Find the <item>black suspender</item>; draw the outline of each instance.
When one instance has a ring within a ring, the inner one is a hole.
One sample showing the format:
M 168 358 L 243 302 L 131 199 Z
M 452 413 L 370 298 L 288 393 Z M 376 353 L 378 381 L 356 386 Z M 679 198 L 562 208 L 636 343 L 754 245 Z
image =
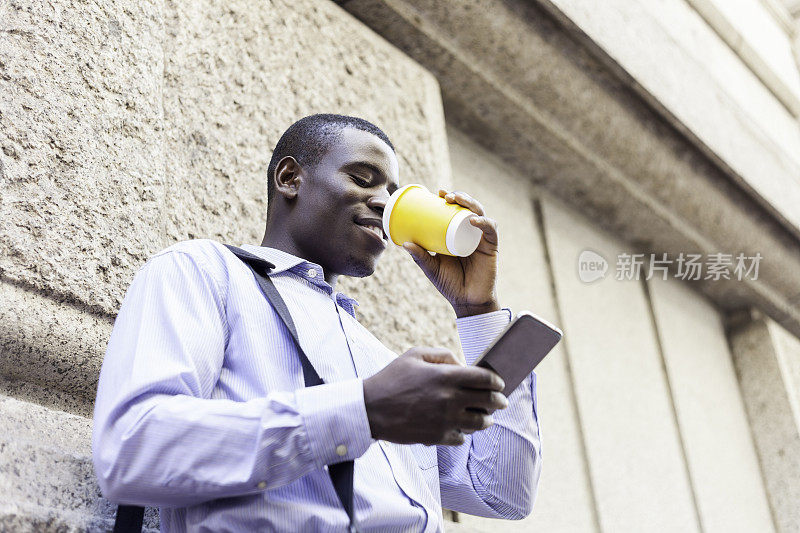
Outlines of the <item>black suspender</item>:
M 320 385 L 324 383 L 308 359 L 301 346 L 295 325 L 284 301 L 267 274 L 274 268 L 273 264 L 241 249 L 230 245 L 225 245 L 228 249 L 248 266 L 252 272 L 262 292 L 267 300 L 274 308 L 292 335 L 299 353 L 306 387 Z M 360 529 L 356 520 L 353 502 L 353 484 L 354 462 L 351 460 L 328 465 L 328 469 L 334 488 L 343 507 L 349 518 L 349 533 L 359 533 Z M 119 505 L 113 533 L 121 533 L 140 532 L 142 528 L 144 508 L 127 505 Z
M 276 310 L 290 332 L 295 342 L 300 356 L 305 383 L 307 387 L 319 385 L 324 383 L 311 364 L 301 346 L 295 325 L 284 301 L 267 274 L 275 265 L 243 250 L 229 245 L 224 245 L 251 269 L 264 295 Z M 350 520 L 349 532 L 359 532 L 353 505 L 353 484 L 354 464 L 352 460 L 328 465 L 329 474 L 337 494 Z

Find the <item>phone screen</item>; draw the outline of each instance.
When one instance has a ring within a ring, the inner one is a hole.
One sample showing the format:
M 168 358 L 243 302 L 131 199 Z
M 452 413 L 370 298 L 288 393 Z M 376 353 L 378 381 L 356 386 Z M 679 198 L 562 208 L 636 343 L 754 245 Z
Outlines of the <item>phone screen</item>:
M 503 393 L 507 396 L 527 377 L 561 339 L 562 335 L 558 329 L 550 326 L 529 313 L 525 312 L 519 314 L 516 318 L 475 364 L 492 370 L 502 377 L 506 385 Z

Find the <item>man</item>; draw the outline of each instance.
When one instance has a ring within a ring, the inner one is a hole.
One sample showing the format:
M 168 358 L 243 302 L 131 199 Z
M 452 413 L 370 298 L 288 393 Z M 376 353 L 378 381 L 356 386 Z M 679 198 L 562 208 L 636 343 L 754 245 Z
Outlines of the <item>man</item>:
M 205 239 L 180 242 L 156 254 L 139 270 L 125 297 L 109 342 L 100 377 L 94 417 L 93 459 L 102 492 L 112 501 L 159 507 L 162 531 L 346 531 L 349 522 L 325 466 L 354 460 L 354 507 L 357 521 L 363 531 L 442 531 L 442 507 L 482 516 L 520 520 L 531 512 L 542 467 L 534 372 L 505 400 L 500 376 L 481 368 L 465 366 L 447 349 L 417 346 L 397 357 L 355 319 L 355 300 L 334 289 L 339 275 L 369 277 L 388 242 L 379 224 L 388 195 L 399 187 L 397 157 L 387 136 L 369 121 L 337 115 L 312 115 L 293 124 L 277 143 L 269 167 L 267 227 L 261 246 L 243 245 L 243 249 L 276 265 L 269 275 L 293 317 L 303 350 L 324 384 L 305 388 L 297 347 L 245 264 L 220 243 Z M 466 361 L 471 364 L 511 320 L 511 309 L 499 307 L 495 291 L 498 245 L 497 227 L 478 202 L 463 192 L 438 193 L 478 214 L 473 223 L 484 231 L 478 249 L 466 259 L 432 254 L 411 243 L 406 248 L 433 284 L 452 305 Z

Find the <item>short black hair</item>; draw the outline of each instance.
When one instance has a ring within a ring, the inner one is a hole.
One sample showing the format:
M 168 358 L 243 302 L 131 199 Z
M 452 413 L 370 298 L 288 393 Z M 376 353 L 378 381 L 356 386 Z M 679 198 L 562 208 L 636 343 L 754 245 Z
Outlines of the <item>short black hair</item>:
M 335 114 L 314 114 L 300 119 L 291 125 L 283 134 L 274 148 L 268 168 L 268 212 L 272 205 L 275 194 L 274 175 L 278 163 L 286 156 L 293 156 L 301 166 L 313 166 L 320 162 L 332 143 L 337 139 L 344 128 L 349 127 L 361 130 L 373 134 L 382 140 L 395 152 L 395 149 L 388 137 L 380 128 L 368 121 L 357 117 Z

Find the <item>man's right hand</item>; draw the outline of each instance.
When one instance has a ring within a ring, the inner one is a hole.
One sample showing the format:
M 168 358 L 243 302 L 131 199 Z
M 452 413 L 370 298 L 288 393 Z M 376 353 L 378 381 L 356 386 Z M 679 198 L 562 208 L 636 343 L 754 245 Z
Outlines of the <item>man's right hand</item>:
M 493 423 L 491 415 L 495 410 L 507 407 L 508 402 L 502 393 L 504 382 L 496 373 L 483 368 L 463 365 L 452 352 L 443 348 L 425 347 L 413 347 L 373 376 L 364 380 L 364 397 L 372 438 L 404 444 L 411 443 L 457 445 L 464 443 L 463 434 L 485 429 Z

